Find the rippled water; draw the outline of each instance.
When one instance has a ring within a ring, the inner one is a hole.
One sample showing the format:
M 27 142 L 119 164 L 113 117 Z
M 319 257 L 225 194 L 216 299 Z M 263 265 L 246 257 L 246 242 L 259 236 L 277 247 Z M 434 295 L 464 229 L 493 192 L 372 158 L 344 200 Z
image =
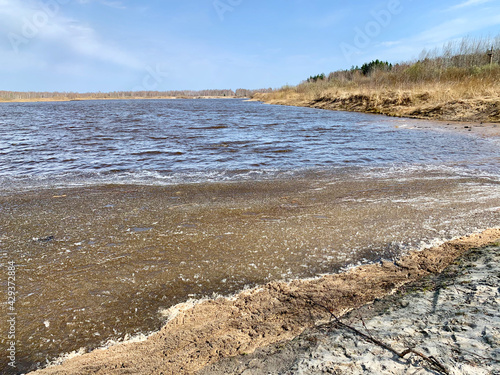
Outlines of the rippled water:
M 413 126 L 417 121 L 386 118 L 366 114 L 324 111 L 315 109 L 272 106 L 239 100 L 159 100 L 155 101 L 94 101 L 51 103 L 1 103 L 0 108 L 0 181 L 5 188 L 10 184 L 42 184 L 62 180 L 68 182 L 122 181 L 177 182 L 274 177 L 279 173 L 313 168 L 320 169 L 351 166 L 363 167 L 396 164 L 440 164 L 466 161 L 467 165 L 482 164 L 485 155 L 498 157 L 497 145 L 448 133 L 437 134 L 426 131 L 415 132 L 404 128 Z
M 165 322 L 164 309 L 191 298 L 202 298 L 217 293 L 226 295 L 273 280 L 312 277 L 351 265 L 395 257 L 405 251 L 500 223 L 500 149 L 496 140 L 426 129 L 423 122 L 371 115 L 269 105 L 238 100 L 161 100 L 153 101 L 99 101 L 56 103 L 0 103 L 0 263 L 14 261 L 17 265 L 18 294 L 17 308 L 18 372 L 8 369 L 4 356 L 0 360 L 0 371 L 15 373 L 34 369 L 64 353 L 80 349 L 91 350 L 113 340 L 155 331 Z M 0 332 L 8 332 L 6 319 L 0 320 Z M 6 291 L 5 273 L 0 276 L 0 286 Z M 2 316 L 6 316 L 6 303 L 2 301 Z

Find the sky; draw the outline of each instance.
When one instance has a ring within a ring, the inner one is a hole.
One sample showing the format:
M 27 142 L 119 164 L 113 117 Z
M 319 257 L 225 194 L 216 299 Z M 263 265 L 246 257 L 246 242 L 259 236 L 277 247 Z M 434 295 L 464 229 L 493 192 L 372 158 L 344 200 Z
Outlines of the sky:
M 500 34 L 500 0 L 462 0 L 458 1 L 402 0 L 347 1 L 325 0 L 46 0 L 0 0 L 0 90 L 27 91 L 103 92 L 148 90 L 255 89 L 297 84 L 311 75 L 345 69 L 377 59 L 394 63 L 416 59 L 424 48 L 431 49 L 464 37 L 493 37 Z

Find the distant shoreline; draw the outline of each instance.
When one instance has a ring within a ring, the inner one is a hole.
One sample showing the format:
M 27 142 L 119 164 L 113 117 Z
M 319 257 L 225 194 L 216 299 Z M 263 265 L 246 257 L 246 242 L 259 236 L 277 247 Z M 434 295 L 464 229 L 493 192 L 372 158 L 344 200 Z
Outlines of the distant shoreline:
M 128 97 L 92 98 L 45 98 L 23 99 L 11 99 L 13 100 L 0 99 L 0 103 L 24 103 L 47 102 L 61 102 L 84 101 L 103 101 L 126 100 L 164 100 L 187 99 L 250 99 L 247 97 L 239 97 L 217 96 L 196 96 L 192 97 L 186 96 L 160 96 L 156 97 Z

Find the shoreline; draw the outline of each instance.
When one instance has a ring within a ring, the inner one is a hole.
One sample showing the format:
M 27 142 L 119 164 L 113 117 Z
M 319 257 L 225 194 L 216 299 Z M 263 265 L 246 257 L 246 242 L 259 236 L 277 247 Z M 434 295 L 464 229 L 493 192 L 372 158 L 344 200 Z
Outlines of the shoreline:
M 490 138 L 500 138 L 500 122 L 486 122 L 470 120 L 464 120 L 460 121 L 456 120 L 449 120 L 445 118 L 415 117 L 402 115 L 400 116 L 392 115 L 384 113 L 375 113 L 370 111 L 327 108 L 322 108 L 312 105 L 307 105 L 302 103 L 286 102 L 287 101 L 279 102 L 274 100 L 258 99 L 249 99 L 252 101 L 257 101 L 266 104 L 271 105 L 294 106 L 344 112 L 351 112 L 362 113 L 377 116 L 384 116 L 388 117 L 412 120 L 417 120 L 422 123 L 418 126 L 407 127 L 410 129 L 425 129 L 451 131 L 464 134 L 476 135 L 481 137 Z
M 19 298 L 21 311 L 19 336 L 30 350 L 24 358 L 26 364 L 45 363 L 46 358 L 52 359 L 81 348 L 99 348 L 107 341 L 124 335 L 112 335 L 111 330 L 131 334 L 156 332 L 165 321 L 158 312 L 181 302 L 211 296 L 213 292 L 227 295 L 274 280 L 306 279 L 317 275 L 335 273 L 349 265 L 364 264 L 394 257 L 411 249 L 419 249 L 423 246 L 499 225 L 498 180 L 463 176 L 450 179 L 449 173 L 395 171 L 389 175 L 339 175 L 332 179 L 309 175 L 299 180 L 155 186 L 115 185 L 111 186 L 73 187 L 32 191 L 0 198 L 5 220 L 3 246 L 12 250 L 23 269 L 26 293 Z M 193 338 L 198 328 L 181 328 L 177 337 Z M 254 330 L 238 331 L 232 337 L 255 338 Z M 49 306 L 42 315 L 31 307 L 34 303 Z M 182 264 L 176 254 L 189 254 L 192 261 Z M 113 301 L 113 305 L 104 308 L 99 301 Z M 55 339 L 49 345 L 43 341 L 49 334 Z M 249 323 L 244 319 L 234 319 L 234 325 Z M 65 347 L 58 344 L 69 335 L 70 340 Z M 38 298 L 31 293 L 33 289 L 44 291 Z M 138 290 L 147 298 L 134 298 Z M 51 303 L 54 295 L 59 296 L 59 303 Z M 272 314 L 272 310 L 262 306 L 261 311 Z M 145 327 L 147 321 L 160 323 Z M 94 262 L 94 255 L 101 257 L 99 262 Z M 266 317 L 255 324 L 267 323 Z M 95 338 L 87 333 L 101 333 Z M 199 279 L 199 266 L 204 270 Z M 96 286 L 95 279 L 103 280 Z M 92 319 L 97 323 L 84 323 Z
M 411 373 L 480 375 L 495 374 L 500 362 L 500 312 L 498 308 L 498 276 L 500 269 L 500 243 L 492 246 L 471 249 L 453 262 L 439 274 L 431 274 L 401 287 L 396 292 L 350 312 L 338 320 L 332 317 L 330 321 L 305 330 L 301 335 L 291 341 L 278 343 L 261 348 L 249 355 L 227 358 L 206 367 L 196 374 L 201 375 L 240 374 L 298 374 L 339 373 L 347 375 L 359 375 L 368 373 L 402 375 Z
M 445 100 L 433 98 L 427 91 L 420 93 L 408 93 L 394 92 L 388 89 L 388 93 L 375 90 L 366 92 L 341 92 L 334 94 L 326 93 L 313 97 L 308 97 L 304 94 L 282 92 L 272 93 L 257 93 L 251 100 L 263 102 L 267 104 L 306 107 L 321 109 L 383 115 L 392 117 L 449 122 L 480 124 L 486 123 L 495 124 L 500 123 L 500 98 L 488 97 L 477 97 L 460 100 L 451 99 Z
M 159 96 L 157 97 L 127 97 L 105 98 L 77 98 L 73 99 L 64 97 L 65 98 L 47 98 L 25 99 L 14 99 L 12 100 L 0 99 L 0 103 L 21 103 L 60 102 L 67 102 L 90 101 L 105 101 L 128 100 L 168 100 L 191 99 L 249 99 L 245 97 L 210 96 L 198 96 L 194 97 L 182 96 Z
M 163 372 L 167 374 L 191 374 L 225 358 L 252 353 L 256 350 L 265 346 L 292 340 L 305 330 L 328 320 L 329 314 L 310 303 L 326 305 L 336 316 L 342 316 L 348 312 L 395 292 L 400 287 L 430 274 L 440 273 L 451 263 L 471 249 L 496 244 L 500 241 L 500 228 L 494 228 L 446 242 L 439 246 L 419 251 L 413 251 L 394 262 L 384 262 L 356 267 L 345 272 L 308 280 L 297 280 L 289 282 L 272 282 L 254 290 L 244 291 L 232 298 L 222 298 L 204 301 L 195 305 L 178 305 L 170 311 L 173 315 L 160 331 L 151 335 L 146 341 L 121 344 L 69 359 L 62 364 L 33 372 L 33 374 L 88 374 L 92 373 L 109 374 L 124 371 L 147 374 Z

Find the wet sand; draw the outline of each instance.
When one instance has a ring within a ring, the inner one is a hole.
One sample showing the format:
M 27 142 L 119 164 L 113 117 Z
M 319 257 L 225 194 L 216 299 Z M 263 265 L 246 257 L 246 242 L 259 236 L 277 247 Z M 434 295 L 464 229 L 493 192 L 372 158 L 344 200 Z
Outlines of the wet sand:
M 454 121 L 447 121 L 443 120 L 439 121 L 431 121 L 421 120 L 417 126 L 412 125 L 406 128 L 419 129 L 430 129 L 440 131 L 450 131 L 455 133 L 466 134 L 472 136 L 476 136 L 498 140 L 500 137 L 500 125 L 496 123 L 491 123 L 476 121 L 478 122 Z
M 93 373 L 106 374 L 129 373 L 152 374 L 192 374 L 209 364 L 224 358 L 251 353 L 260 347 L 292 339 L 306 329 L 324 321 L 330 317 L 329 311 L 338 316 L 383 296 L 392 293 L 399 287 L 428 274 L 440 272 L 458 257 L 472 248 L 491 244 L 500 240 L 500 229 L 466 237 L 420 252 L 414 252 L 396 261 L 359 267 L 342 274 L 325 276 L 314 280 L 299 280 L 289 283 L 270 283 L 261 288 L 239 294 L 236 298 L 210 300 L 194 305 L 186 305 L 184 309 L 178 306 L 168 323 L 161 331 L 143 342 L 116 346 L 71 359 L 60 366 L 39 371 L 35 374 L 88 374 Z M 317 365 L 324 363 L 319 358 Z
M 230 295 L 243 289 L 273 282 L 336 273 L 349 264 L 366 263 L 395 258 L 408 250 L 423 247 L 436 239 L 444 240 L 498 225 L 500 215 L 500 192 L 498 181 L 489 177 L 458 175 L 452 171 L 417 169 L 413 171 L 399 170 L 360 173 L 350 170 L 331 175 L 310 174 L 293 180 L 163 186 L 98 186 L 30 191 L 0 196 L 2 229 L 3 261 L 14 258 L 18 265 L 19 287 L 19 361 L 27 369 L 72 350 L 89 351 L 102 345 L 109 339 L 159 330 L 166 323 L 168 308 L 191 298 L 198 299 L 216 294 Z M 202 327 L 182 323 L 182 314 L 165 327 L 175 327 L 177 333 L 164 335 L 160 332 L 154 337 L 171 337 L 173 341 L 149 348 L 152 362 L 139 355 L 153 369 L 161 367 L 172 373 L 187 373 L 225 356 L 251 351 L 272 341 L 292 338 L 309 325 L 301 314 L 287 316 L 290 307 L 279 297 L 263 297 L 261 312 L 246 305 L 244 293 L 240 298 L 238 312 L 231 321 L 234 301 L 222 300 L 201 305 L 213 327 L 232 321 L 229 336 L 203 332 L 206 321 L 195 319 Z M 341 310 L 363 303 L 379 293 L 375 288 L 359 300 L 355 287 L 347 295 L 347 302 L 338 302 Z M 106 373 L 115 364 L 113 354 L 103 354 L 102 358 L 90 367 Z M 210 350 L 198 359 L 199 336 Z M 111 349 L 127 356 L 134 355 L 126 349 Z M 268 284 L 265 289 L 281 288 L 280 284 Z M 211 303 L 216 305 L 215 317 L 210 315 Z M 80 374 L 91 370 L 82 366 Z M 380 293 L 388 292 L 386 285 Z

